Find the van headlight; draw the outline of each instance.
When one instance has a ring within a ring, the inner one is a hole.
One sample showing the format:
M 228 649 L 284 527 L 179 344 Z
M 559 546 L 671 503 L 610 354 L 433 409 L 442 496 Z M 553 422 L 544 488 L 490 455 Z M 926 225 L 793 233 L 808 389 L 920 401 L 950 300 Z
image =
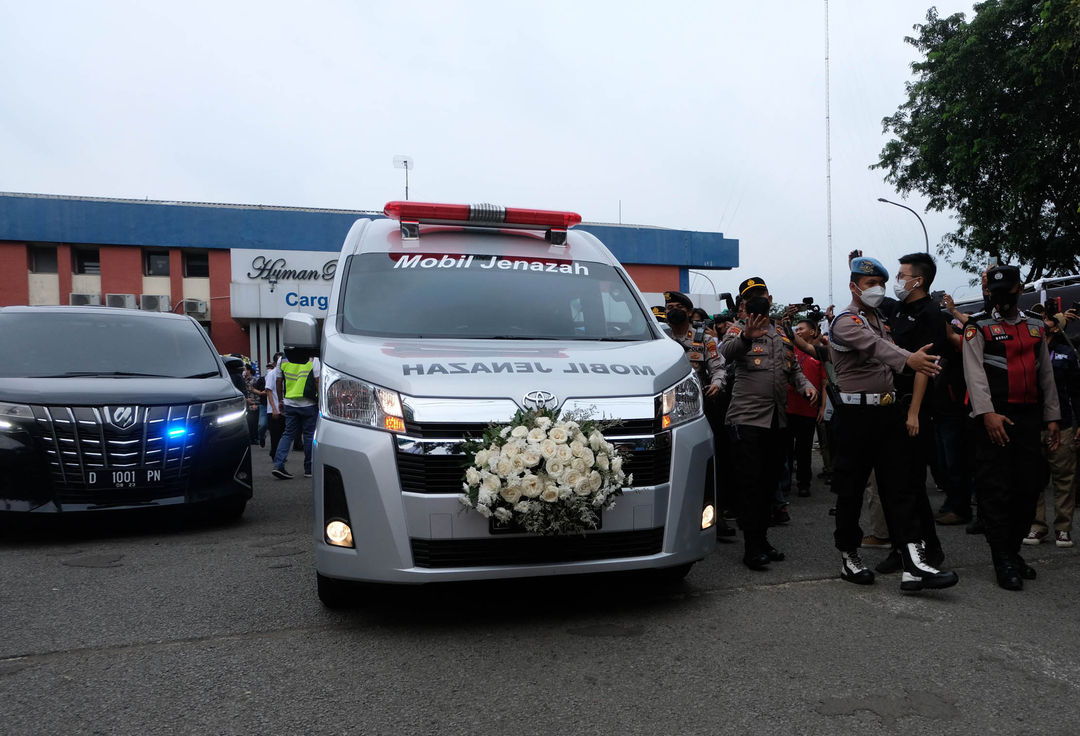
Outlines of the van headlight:
M 0 430 L 13 430 L 22 422 L 32 422 L 34 417 L 31 408 L 27 405 L 0 402 Z
M 657 415 L 660 422 L 661 429 L 668 429 L 686 423 L 703 415 L 702 390 L 696 375 L 692 373 L 685 378 L 656 397 Z
M 201 412 L 202 417 L 211 421 L 213 425 L 220 426 L 233 423 L 246 418 L 246 402 L 244 398 L 232 398 L 203 404 Z
M 321 397 L 323 415 L 330 419 L 350 424 L 372 427 L 393 432 L 405 432 L 405 426 L 400 398 L 397 392 L 382 388 L 337 371 L 324 365 L 322 373 Z

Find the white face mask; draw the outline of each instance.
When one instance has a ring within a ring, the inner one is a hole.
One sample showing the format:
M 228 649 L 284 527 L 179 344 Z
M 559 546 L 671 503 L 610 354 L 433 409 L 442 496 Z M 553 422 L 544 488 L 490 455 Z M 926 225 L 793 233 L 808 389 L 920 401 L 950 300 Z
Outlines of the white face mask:
M 878 307 L 883 302 L 885 295 L 885 286 L 874 286 L 861 291 L 860 296 L 861 301 L 867 306 L 874 308 Z
M 905 289 L 905 280 L 898 277 L 893 289 L 897 300 L 903 302 L 907 299 L 918 285 L 918 279 L 912 279 L 912 281 L 916 281 L 916 285 L 911 288 Z

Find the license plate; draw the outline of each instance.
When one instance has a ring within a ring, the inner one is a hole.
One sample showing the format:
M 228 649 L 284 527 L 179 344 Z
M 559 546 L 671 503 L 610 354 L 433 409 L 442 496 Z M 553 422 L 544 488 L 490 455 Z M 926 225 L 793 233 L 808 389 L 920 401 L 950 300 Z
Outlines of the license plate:
M 106 469 L 90 471 L 86 471 L 86 486 L 93 488 L 141 488 L 152 487 L 160 484 L 162 480 L 162 469 L 130 468 L 128 469 Z

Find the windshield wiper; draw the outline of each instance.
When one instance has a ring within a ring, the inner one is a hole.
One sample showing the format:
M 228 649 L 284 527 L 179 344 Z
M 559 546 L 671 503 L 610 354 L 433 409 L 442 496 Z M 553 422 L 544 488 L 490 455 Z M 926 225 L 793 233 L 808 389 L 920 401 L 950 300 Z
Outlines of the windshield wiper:
M 69 371 L 65 373 L 37 376 L 41 378 L 91 377 L 141 377 L 170 378 L 170 376 L 159 374 L 120 371 Z
M 199 378 L 204 378 L 220 376 L 220 373 L 217 371 L 207 371 L 209 372 L 200 373 L 184 376 L 182 378 L 192 379 Z

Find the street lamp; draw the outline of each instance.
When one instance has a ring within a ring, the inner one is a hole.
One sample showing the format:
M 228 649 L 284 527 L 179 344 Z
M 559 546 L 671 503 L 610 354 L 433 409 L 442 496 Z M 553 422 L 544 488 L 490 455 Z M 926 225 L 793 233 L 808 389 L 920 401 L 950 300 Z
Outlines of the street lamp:
M 709 283 L 713 290 L 714 295 L 716 292 L 716 288 L 710 277 L 706 274 L 702 272 L 693 270 L 688 270 L 688 273 L 696 275 L 706 279 Z
M 920 215 L 913 209 L 902 204 L 880 197 L 877 199 L 880 202 L 891 204 L 907 210 L 914 214 L 919 221 L 924 233 L 924 237 L 926 249 L 926 253 L 930 254 L 927 231 L 924 223 Z

